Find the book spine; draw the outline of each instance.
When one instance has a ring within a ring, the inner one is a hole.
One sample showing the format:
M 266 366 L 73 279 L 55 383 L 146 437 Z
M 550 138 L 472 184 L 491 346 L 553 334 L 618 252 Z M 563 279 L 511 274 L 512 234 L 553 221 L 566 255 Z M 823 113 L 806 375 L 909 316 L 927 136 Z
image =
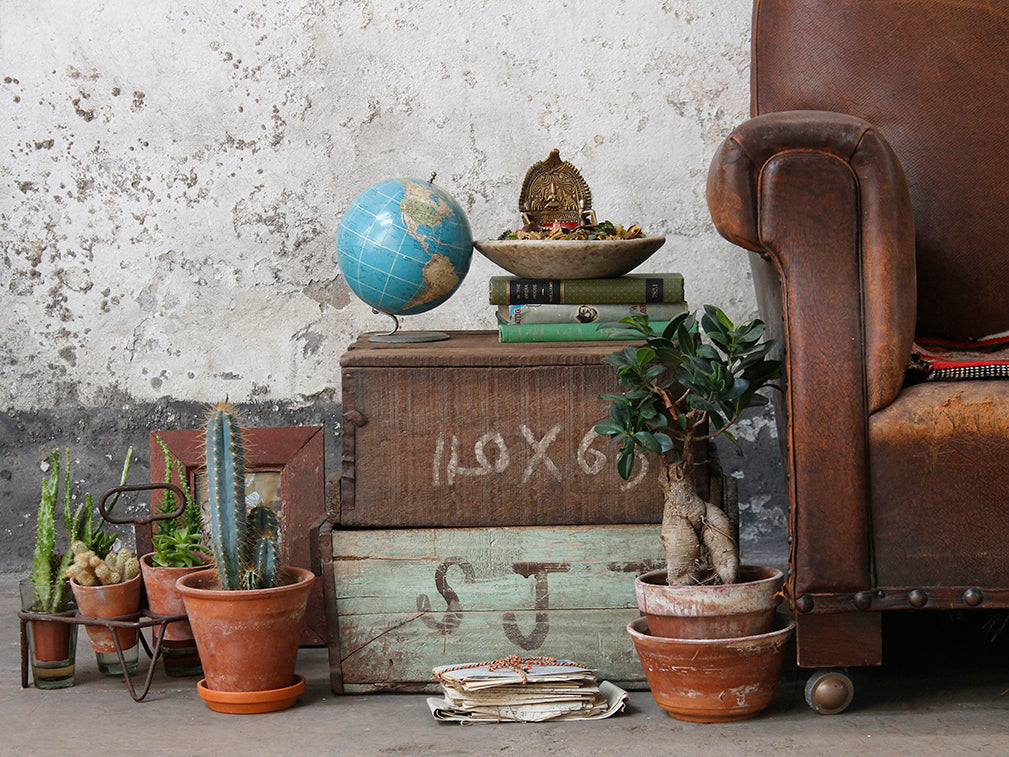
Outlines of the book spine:
M 578 304 L 595 303 L 602 304 L 635 303 L 677 303 L 683 301 L 683 278 L 679 274 L 652 277 L 648 276 L 632 276 L 613 278 L 587 279 L 528 279 L 505 277 L 490 277 L 490 305 L 534 303 L 549 304 Z
M 648 316 L 651 320 L 668 321 L 686 311 L 686 303 L 665 304 L 628 304 L 549 304 L 529 303 L 521 305 L 499 305 L 497 309 L 498 321 L 502 323 L 517 324 L 552 323 L 601 323 L 618 321 L 622 318 L 633 315 Z
M 608 331 L 600 330 L 597 323 L 547 323 L 543 324 L 499 324 L 499 342 L 553 342 L 576 341 L 611 341 L 635 339 L 635 335 L 612 335 Z M 652 326 L 657 330 L 663 329 L 667 322 L 653 322 Z

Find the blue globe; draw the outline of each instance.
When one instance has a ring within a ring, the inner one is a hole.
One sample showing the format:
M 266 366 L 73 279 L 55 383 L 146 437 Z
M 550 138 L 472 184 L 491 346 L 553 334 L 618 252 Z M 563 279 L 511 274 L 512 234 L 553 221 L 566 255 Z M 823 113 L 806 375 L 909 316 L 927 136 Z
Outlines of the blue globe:
M 468 221 L 462 209 L 450 195 L 430 182 L 409 178 L 382 180 L 357 196 L 340 221 L 336 242 L 338 266 L 352 291 L 362 300 L 376 309 L 391 314 L 416 314 L 432 309 L 448 299 L 456 290 L 469 270 L 472 253 L 472 235 Z

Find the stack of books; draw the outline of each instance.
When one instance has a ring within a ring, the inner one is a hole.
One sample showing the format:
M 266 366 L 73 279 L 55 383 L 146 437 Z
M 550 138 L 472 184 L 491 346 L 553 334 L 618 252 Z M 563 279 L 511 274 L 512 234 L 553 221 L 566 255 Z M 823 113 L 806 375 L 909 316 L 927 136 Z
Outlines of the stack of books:
M 656 273 L 652 274 L 633 274 L 612 278 L 582 279 L 527 279 L 510 276 L 493 276 L 490 280 L 490 304 L 498 306 L 496 313 L 500 342 L 589 341 L 628 337 L 613 336 L 598 326 L 618 321 L 628 315 L 646 315 L 656 330 L 688 309 L 684 294 L 683 276 L 678 273 Z
M 588 720 L 604 718 L 623 710 L 628 698 L 626 692 L 608 681 L 600 682 L 595 673 L 576 663 L 548 658 L 523 658 L 512 657 L 492 662 L 438 667 L 433 672 L 441 685 L 442 697 L 428 698 L 429 709 L 437 720 L 462 723 L 536 722 L 579 719 Z

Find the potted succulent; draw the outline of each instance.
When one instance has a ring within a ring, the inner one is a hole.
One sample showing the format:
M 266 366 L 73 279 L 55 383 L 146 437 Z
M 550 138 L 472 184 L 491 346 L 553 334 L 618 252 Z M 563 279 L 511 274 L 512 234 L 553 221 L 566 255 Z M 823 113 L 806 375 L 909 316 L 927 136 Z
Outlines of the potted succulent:
M 124 620 L 140 611 L 142 581 L 139 562 L 130 549 L 124 548 L 117 551 L 110 550 L 101 557 L 82 540 L 71 543 L 73 561 L 66 571 L 80 614 L 87 618 Z M 111 627 L 89 623 L 85 626 L 101 672 L 107 675 L 117 675 L 134 672 L 139 664 L 139 633 L 136 627 Z
M 35 545 L 30 575 L 20 582 L 22 612 L 37 616 L 26 621 L 33 679 L 36 688 L 45 689 L 65 688 L 73 685 L 77 625 L 43 617 L 46 616 L 71 615 L 76 608 L 65 572 L 72 558 L 69 550 L 57 551 L 56 522 L 56 505 L 59 498 L 60 478 L 60 450 L 53 450 L 50 456 L 47 474 L 43 476 L 42 491 L 37 517 Z M 70 503 L 68 458 L 65 470 L 66 482 L 64 486 L 63 521 L 68 538 L 76 537 L 79 519 L 74 517 Z
M 140 562 L 150 611 L 162 615 L 176 615 L 185 613 L 183 598 L 176 585 L 180 577 L 205 569 L 210 565 L 211 558 L 203 542 L 203 521 L 201 513 L 186 479 L 185 470 L 181 462 L 173 457 L 165 442 L 159 436 L 155 438 L 162 451 L 165 463 L 165 484 L 173 484 L 173 477 L 178 479 L 177 486 L 182 490 L 185 506 L 181 516 L 155 521 L 152 543 L 154 551 L 141 557 Z M 190 623 L 186 619 L 168 623 L 164 633 L 162 650 L 166 674 L 172 676 L 185 676 L 203 674 Z M 155 515 L 169 516 L 178 510 L 177 494 L 165 488 L 155 509 Z
M 708 305 L 699 321 L 688 312 L 672 320 L 661 332 L 654 330 L 643 316 L 621 319 L 624 333 L 644 340 L 644 344 L 625 347 L 603 359 L 614 368 L 623 391 L 602 396 L 609 401 L 609 417 L 596 424 L 595 430 L 618 445 L 617 468 L 622 478 L 629 479 L 639 453 L 651 453 L 660 459 L 659 480 L 664 499 L 661 532 L 667 567 L 638 577 L 635 583 L 638 605 L 645 616 L 628 626 L 657 702 L 676 717 L 709 721 L 736 719 L 754 714 L 770 702 L 791 627 L 774 628 L 783 575 L 778 569 L 739 565 L 739 550 L 731 522 L 718 505 L 700 498 L 695 485 L 698 446 L 720 436 L 736 442 L 731 430 L 745 409 L 767 402 L 759 392 L 780 376 L 780 362 L 768 357 L 774 343 L 763 340 L 764 324 L 757 319 L 734 325 L 721 309 Z M 743 662 L 757 660 L 765 681 L 752 682 Z
M 99 558 L 105 558 L 110 552 L 117 538 L 116 534 L 105 530 L 106 522 L 102 519 L 95 520 L 92 496 L 86 493 L 84 500 L 75 510 L 71 503 L 69 450 L 64 453 L 64 462 L 61 470 L 60 449 L 51 451 L 47 474 L 43 478 L 42 494 L 37 519 L 37 535 L 30 576 L 21 584 L 22 606 L 25 611 L 44 614 L 70 614 L 75 608 L 75 594 L 71 594 L 73 567 L 78 553 L 89 552 Z M 30 642 L 35 645 L 32 660 L 36 686 L 40 688 L 56 688 L 72 685 L 76 625 L 58 621 L 43 623 L 33 618 L 29 623 Z M 63 488 L 62 519 L 68 547 L 61 551 L 57 550 L 56 511 L 61 483 Z M 127 452 L 120 481 L 125 482 L 132 459 L 132 447 Z M 100 668 L 107 671 L 102 652 L 96 650 Z M 44 639 L 58 645 L 59 649 L 42 643 Z M 50 659 L 39 659 L 39 653 Z M 70 657 L 62 656 L 65 650 Z M 60 663 L 40 665 L 36 663 Z
M 281 566 L 277 515 L 264 504 L 247 509 L 245 490 L 244 442 L 233 407 L 224 402 L 211 410 L 206 425 L 206 457 L 210 536 L 215 567 L 180 578 L 177 585 L 182 594 L 206 676 L 198 686 L 198 692 L 213 710 L 228 712 L 266 712 L 290 707 L 304 688 L 304 678 L 294 674 L 299 638 L 314 574 L 310 570 Z

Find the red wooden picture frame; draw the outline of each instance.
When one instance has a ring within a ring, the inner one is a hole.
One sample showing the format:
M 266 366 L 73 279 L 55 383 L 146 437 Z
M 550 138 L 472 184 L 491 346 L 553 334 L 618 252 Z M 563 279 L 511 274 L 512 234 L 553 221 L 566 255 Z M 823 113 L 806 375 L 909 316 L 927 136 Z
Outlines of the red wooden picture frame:
M 247 473 L 280 472 L 281 505 L 279 514 L 281 526 L 281 553 L 283 564 L 317 570 L 313 560 L 314 535 L 320 526 L 325 514 L 324 430 L 320 425 L 272 428 L 248 428 L 243 431 Z M 158 430 L 150 432 L 150 473 L 152 483 L 164 482 L 166 473 L 164 453 L 157 441 L 158 436 L 164 441 L 172 456 L 180 461 L 185 468 L 187 483 L 195 493 L 197 475 L 206 471 L 204 452 L 204 431 L 197 430 Z M 321 579 L 312 588 L 301 639 L 301 646 L 325 645 L 327 639 Z M 150 532 L 136 535 L 140 546 L 144 537 L 149 545 Z

